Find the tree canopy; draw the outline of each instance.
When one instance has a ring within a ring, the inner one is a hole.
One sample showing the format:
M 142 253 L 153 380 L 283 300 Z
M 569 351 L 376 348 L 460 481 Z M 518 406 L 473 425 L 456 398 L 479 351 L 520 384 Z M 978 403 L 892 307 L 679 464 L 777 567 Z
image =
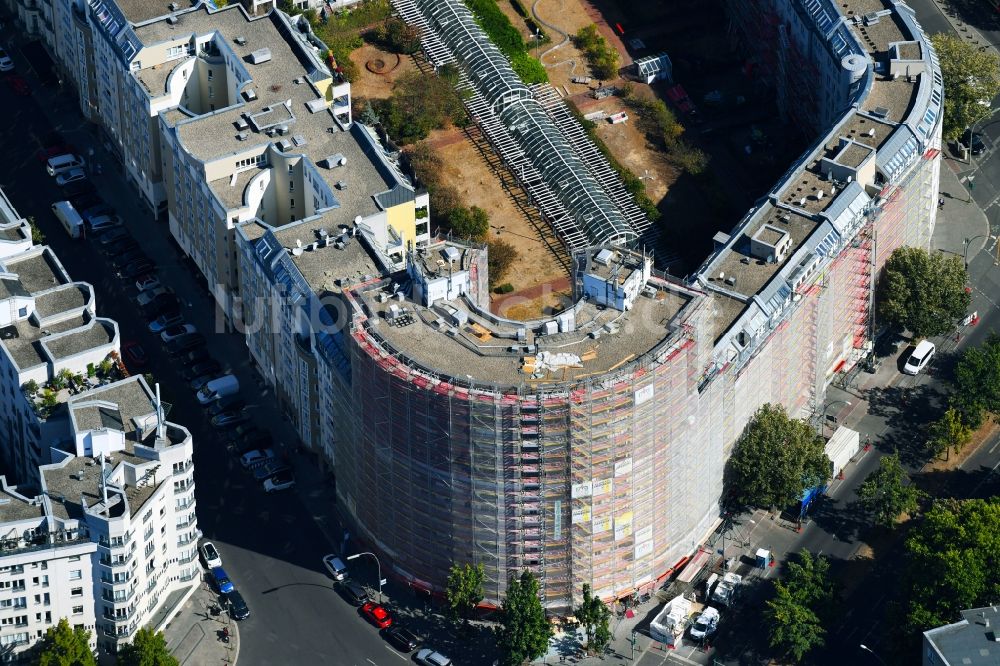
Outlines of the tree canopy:
M 940 418 L 929 426 L 928 435 L 928 447 L 933 455 L 938 456 L 944 453 L 949 457 L 952 450 L 957 453 L 970 441 L 972 433 L 971 429 L 960 411 L 954 407 L 949 407 Z M 953 396 L 952 400 L 957 399 Z
M 929 628 L 956 621 L 960 610 L 993 604 L 1000 596 L 1000 525 L 1000 499 L 994 497 L 988 500 L 938 500 L 911 533 L 905 544 L 904 575 L 904 588 L 909 594 L 906 615 L 906 631 L 914 634 Z
M 431 130 L 443 128 L 450 123 L 462 123 L 466 116 L 462 100 L 449 81 L 439 75 L 425 75 L 418 72 L 407 72 L 397 79 L 391 96 L 387 99 L 372 102 L 375 111 L 380 119 L 385 130 L 394 141 L 404 145 L 426 138 Z
M 858 495 L 864 508 L 872 513 L 876 524 L 885 527 L 891 527 L 900 514 L 913 511 L 917 508 L 919 493 L 917 487 L 904 483 L 907 476 L 900 463 L 898 453 L 884 456 L 880 461 L 878 469 L 872 472 L 858 490 Z
M 593 595 L 589 584 L 584 584 L 582 590 L 583 598 L 579 607 L 574 611 L 574 615 L 586 632 L 587 638 L 587 649 L 592 653 L 601 654 L 607 647 L 611 639 L 611 633 L 609 627 L 610 611 L 601 599 Z
M 985 411 L 1000 415 L 1000 336 L 992 332 L 981 345 L 968 348 L 964 351 L 956 366 L 954 383 L 956 391 L 952 397 L 952 404 L 960 413 L 965 424 L 974 428 L 980 425 Z
M 769 643 L 784 657 L 799 663 L 808 652 L 825 644 L 826 630 L 823 625 L 830 615 L 836 591 L 829 572 L 829 561 L 823 557 L 815 557 L 807 550 L 803 549 L 796 558 L 788 561 L 784 580 L 775 580 L 775 596 L 766 602 L 765 616 L 769 629 Z
M 419 51 L 421 45 L 419 29 L 408 24 L 402 19 L 397 17 L 391 17 L 374 30 L 375 38 L 393 52 L 411 55 Z
M 509 579 L 506 595 L 500 610 L 501 621 L 496 630 L 497 644 L 501 654 L 500 663 L 504 666 L 518 666 L 527 660 L 533 660 L 545 654 L 552 631 L 538 595 L 539 590 L 538 581 L 529 570 L 524 570 L 519 578 L 513 577 Z
M 804 490 L 820 485 L 829 479 L 831 464 L 824 451 L 825 445 L 824 439 L 804 421 L 790 418 L 782 406 L 768 403 L 762 406 L 747 425 L 729 460 L 726 481 L 728 498 L 739 506 L 774 507 L 786 507 L 800 500 Z
M 452 564 L 447 583 L 446 594 L 450 612 L 453 618 L 466 620 L 471 612 L 483 599 L 483 584 L 485 577 L 483 564 L 472 565 L 467 563 L 463 566 Z
M 72 628 L 66 618 L 62 618 L 55 627 L 50 627 L 42 638 L 38 646 L 37 661 L 38 666 L 97 666 L 97 661 L 89 646 L 90 632 L 82 628 Z
M 456 237 L 462 239 L 484 240 L 489 232 L 489 217 L 485 210 L 476 206 L 469 208 L 458 206 L 453 209 L 448 217 L 448 223 Z
M 603 80 L 613 79 L 617 77 L 619 61 L 619 54 L 615 48 L 607 43 L 606 39 L 599 33 L 595 24 L 590 24 L 580 29 L 573 38 L 574 45 L 582 51 L 587 59 L 594 75 Z
M 1000 91 L 1000 61 L 994 53 L 983 51 L 958 37 L 945 34 L 931 35 L 931 41 L 937 53 L 940 65 L 944 88 L 944 106 L 943 135 L 946 140 L 956 140 L 968 128 L 978 121 L 988 117 L 991 113 L 989 103 Z
M 179 662 L 168 650 L 163 633 L 154 631 L 149 628 L 141 628 L 136 633 L 131 643 L 121 646 L 118 653 L 118 666 L 178 666 Z
M 903 246 L 896 249 L 885 263 L 879 283 L 878 311 L 884 323 L 908 330 L 918 339 L 951 332 L 957 320 L 965 315 L 971 300 L 970 294 L 965 291 L 967 276 L 961 257 L 948 255 L 938 252 L 932 254 L 921 248 Z
M 505 278 L 514 262 L 518 259 L 519 253 L 515 246 L 501 238 L 488 239 L 488 264 L 489 280 L 490 286 L 498 284 Z

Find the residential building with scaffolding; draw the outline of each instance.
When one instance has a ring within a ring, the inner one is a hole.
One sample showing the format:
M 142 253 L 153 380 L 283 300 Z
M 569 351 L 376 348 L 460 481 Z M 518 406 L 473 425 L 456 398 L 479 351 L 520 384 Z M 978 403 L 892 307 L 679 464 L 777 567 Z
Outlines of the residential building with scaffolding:
M 95 315 L 95 292 L 89 283 L 73 282 L 49 247 L 31 245 L 31 228 L 0 191 L 0 393 L 0 448 L 6 473 L 0 500 L 0 619 L 0 654 L 16 654 L 25 650 L 63 617 L 93 632 L 99 653 L 111 655 L 141 627 L 163 628 L 201 581 L 196 541 L 201 537 L 195 512 L 192 439 L 188 429 L 165 420 L 168 407 L 141 376 L 130 376 L 119 358 L 118 323 Z

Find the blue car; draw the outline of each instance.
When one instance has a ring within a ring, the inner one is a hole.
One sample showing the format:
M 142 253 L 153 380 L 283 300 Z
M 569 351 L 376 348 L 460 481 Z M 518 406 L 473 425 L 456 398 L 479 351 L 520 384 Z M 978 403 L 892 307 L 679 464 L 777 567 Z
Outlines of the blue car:
M 219 592 L 224 594 L 234 591 L 234 585 L 222 567 L 213 567 L 212 572 L 213 578 L 215 585 Z

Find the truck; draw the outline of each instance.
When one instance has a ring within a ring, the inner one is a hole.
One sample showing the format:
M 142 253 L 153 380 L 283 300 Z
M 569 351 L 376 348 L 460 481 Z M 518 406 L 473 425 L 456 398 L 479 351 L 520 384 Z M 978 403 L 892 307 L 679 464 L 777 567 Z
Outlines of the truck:
M 729 607 L 734 600 L 742 583 L 742 576 L 728 571 L 716 585 L 715 589 L 711 596 L 711 601 Z
M 691 611 L 692 602 L 681 594 L 667 602 L 651 623 L 649 627 L 650 635 L 653 639 L 663 644 L 669 648 L 678 648 L 682 646 L 683 637 Z

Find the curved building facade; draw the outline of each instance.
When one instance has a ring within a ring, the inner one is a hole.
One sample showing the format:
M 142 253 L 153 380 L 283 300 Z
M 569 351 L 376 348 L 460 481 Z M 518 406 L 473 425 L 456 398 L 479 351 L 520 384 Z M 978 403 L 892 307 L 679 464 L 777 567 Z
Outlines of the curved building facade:
M 844 0 L 844 13 L 823 0 L 773 0 L 789 17 L 768 47 L 791 48 L 790 29 L 809 32 L 796 37 L 816 64 L 812 122 L 825 123 L 821 135 L 729 233 L 720 233 L 702 267 L 683 283 L 656 272 L 646 254 L 609 244 L 586 247 L 573 254 L 573 307 L 538 322 L 509 321 L 490 313 L 486 249 L 434 239 L 408 248 L 405 273 L 388 270 L 361 224 L 345 230 L 335 245 L 322 241 L 324 218 L 310 218 L 279 230 L 262 223 L 237 228 L 242 296 L 281 303 L 282 352 L 294 360 L 297 392 L 303 393 L 294 417 L 318 436 L 322 456 L 337 472 L 337 497 L 353 538 L 383 557 L 383 567 L 418 588 L 443 591 L 452 563 L 481 563 L 487 571 L 486 601 L 499 603 L 511 576 L 529 568 L 538 575 L 545 606 L 563 610 L 578 601 L 585 582 L 606 600 L 655 586 L 693 552 L 717 524 L 724 464 L 742 429 L 760 404 L 781 403 L 796 417 L 821 411 L 827 385 L 851 368 L 871 350 L 871 298 L 876 274 L 899 245 L 928 246 L 937 208 L 942 86 L 935 54 L 906 5 L 888 0 Z M 458 59 L 473 83 L 491 80 L 496 57 Z M 502 118 L 529 102 L 514 81 L 499 91 Z M 424 29 L 457 29 L 440 12 Z M 297 246 L 306 229 L 319 234 L 308 252 Z

